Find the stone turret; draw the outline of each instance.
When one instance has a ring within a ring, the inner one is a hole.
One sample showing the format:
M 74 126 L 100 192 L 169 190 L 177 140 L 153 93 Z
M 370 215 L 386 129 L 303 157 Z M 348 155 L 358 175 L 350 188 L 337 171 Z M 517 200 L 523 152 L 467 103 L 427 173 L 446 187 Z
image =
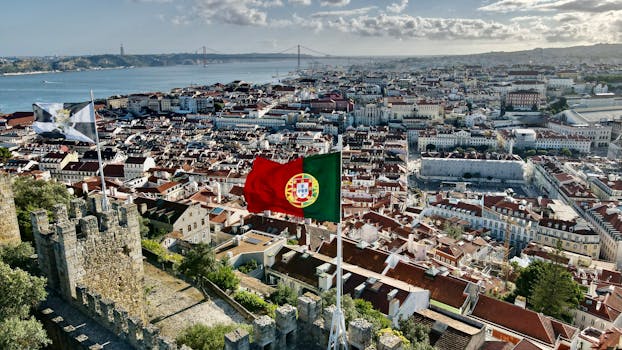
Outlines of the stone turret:
M 275 319 L 265 316 L 257 318 L 253 324 L 253 343 L 249 342 L 249 333 L 242 329 L 238 329 L 225 335 L 225 350 L 272 349 L 326 349 L 332 316 L 336 309 L 334 305 L 330 305 L 321 310 L 320 298 L 308 293 L 298 298 L 298 308 L 288 305 L 279 306 L 275 311 Z M 390 332 L 382 333 L 376 343 L 373 339 L 373 325 L 367 320 L 360 318 L 349 321 L 347 335 L 349 347 L 358 349 L 401 350 L 404 346 L 402 338 Z
M 10 177 L 8 175 L 0 173 L 0 218 L 2 218 L 0 221 L 0 245 L 7 244 L 16 244 L 21 242 L 17 216 L 15 207 L 14 198 Z
M 135 204 L 113 203 L 107 211 L 102 210 L 101 196 L 92 196 L 87 201 L 80 199 L 73 199 L 68 208 L 63 205 L 56 205 L 52 211 L 53 223 L 48 222 L 46 211 L 36 211 L 31 214 L 33 230 L 40 268 L 48 278 L 49 286 L 59 292 L 62 297 L 69 301 L 76 297 L 76 286 L 80 285 L 101 296 L 102 300 L 107 300 L 126 310 L 132 316 L 144 321 L 144 278 L 138 214 Z M 137 338 L 143 337 L 137 333 Z

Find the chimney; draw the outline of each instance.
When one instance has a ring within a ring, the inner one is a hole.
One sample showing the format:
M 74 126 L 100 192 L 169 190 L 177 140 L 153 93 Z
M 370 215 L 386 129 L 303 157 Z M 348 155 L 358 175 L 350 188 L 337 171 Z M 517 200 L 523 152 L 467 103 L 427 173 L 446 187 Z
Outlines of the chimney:
M 598 300 L 596 306 L 596 311 L 599 311 L 602 306 L 602 301 L 600 300 Z
M 388 315 L 390 319 L 395 320 L 399 311 L 400 306 L 400 302 L 399 299 L 395 298 L 393 298 L 389 303 L 389 308 Z
M 302 228 L 300 225 L 297 225 L 296 230 L 296 235 L 297 239 L 300 239 L 301 238 L 301 234 Z
M 524 309 L 526 308 L 526 299 L 524 296 L 518 295 L 515 299 L 515 300 L 514 304 Z
M 267 262 L 266 262 L 268 267 L 272 267 L 274 265 L 275 261 L 275 255 L 274 253 L 267 255 Z
M 88 194 L 89 193 L 88 184 L 85 182 L 83 182 L 82 185 L 82 191 L 84 196 Z
M 413 235 L 412 233 L 408 235 L 407 248 L 408 252 L 413 253 L 414 247 L 414 233 Z
M 592 297 L 596 297 L 598 295 L 596 294 L 597 284 L 593 281 L 591 281 L 591 282 L 588 289 L 588 296 Z
M 222 197 L 221 190 L 222 192 L 221 184 L 217 182 L 216 181 L 217 193 L 217 201 L 220 205 L 222 200 Z

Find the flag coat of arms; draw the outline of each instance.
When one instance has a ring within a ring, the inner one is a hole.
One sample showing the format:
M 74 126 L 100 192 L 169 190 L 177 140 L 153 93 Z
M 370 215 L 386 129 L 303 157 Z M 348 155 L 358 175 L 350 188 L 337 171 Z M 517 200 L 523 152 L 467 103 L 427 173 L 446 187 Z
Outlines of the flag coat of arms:
M 93 102 L 86 102 L 82 103 L 37 103 L 33 104 L 33 110 L 35 118 L 33 125 L 35 132 L 45 138 L 59 138 L 92 143 L 96 143 L 96 129 L 94 107 Z
M 259 157 L 254 160 L 252 169 L 247 177 L 244 190 L 244 194 L 247 204 L 247 209 L 251 212 L 261 212 L 267 210 L 323 221 L 340 222 L 341 153 L 332 153 L 301 158 L 283 164 Z

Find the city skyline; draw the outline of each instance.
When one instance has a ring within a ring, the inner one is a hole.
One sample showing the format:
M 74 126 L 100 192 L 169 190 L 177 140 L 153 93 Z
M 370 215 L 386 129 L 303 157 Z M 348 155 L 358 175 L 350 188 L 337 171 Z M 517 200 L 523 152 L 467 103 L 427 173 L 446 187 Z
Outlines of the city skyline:
M 385 2 L 338 0 L 245 0 L 235 1 L 213 0 L 116 0 L 104 3 L 90 2 L 86 5 L 75 0 L 65 1 L 37 4 L 16 2 L 5 5 L 5 10 L 0 16 L 0 33 L 11 33 L 2 37 L 0 48 L 3 56 L 79 55 L 117 53 L 122 42 L 127 54 L 182 52 L 200 52 L 203 46 L 216 53 L 278 52 L 299 44 L 330 55 L 371 55 L 375 56 L 408 55 L 461 54 L 495 51 L 512 51 L 542 47 L 561 47 L 622 42 L 622 0 L 514 0 L 418 1 L 398 0 Z

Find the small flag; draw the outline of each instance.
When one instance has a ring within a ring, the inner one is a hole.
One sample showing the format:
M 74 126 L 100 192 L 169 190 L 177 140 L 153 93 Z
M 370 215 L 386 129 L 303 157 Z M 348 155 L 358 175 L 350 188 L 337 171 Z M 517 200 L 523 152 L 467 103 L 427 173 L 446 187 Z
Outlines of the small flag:
M 81 103 L 37 103 L 33 104 L 33 109 L 35 117 L 33 128 L 36 133 L 46 138 L 59 138 L 92 143 L 96 143 L 96 129 L 94 107 L 93 102 L 85 102 Z
M 244 192 L 248 210 L 255 213 L 269 210 L 322 221 L 340 222 L 341 152 L 300 158 L 285 164 L 278 163 L 261 157 L 256 158 L 253 163 L 253 168 L 247 177 Z

